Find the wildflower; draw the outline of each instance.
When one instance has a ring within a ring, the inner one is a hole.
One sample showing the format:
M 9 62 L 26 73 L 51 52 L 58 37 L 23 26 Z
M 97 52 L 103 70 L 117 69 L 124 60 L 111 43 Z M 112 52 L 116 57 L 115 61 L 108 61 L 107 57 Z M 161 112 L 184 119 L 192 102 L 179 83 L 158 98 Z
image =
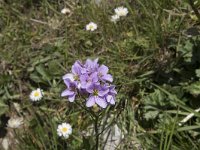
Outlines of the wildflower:
M 42 99 L 43 95 L 43 91 L 39 88 L 37 88 L 37 89 L 31 92 L 30 97 L 31 101 L 38 101 Z
M 111 21 L 115 23 L 121 18 L 116 14 L 111 16 Z
M 117 93 L 115 89 L 115 86 L 111 85 L 112 86 L 108 86 L 109 90 L 109 91 L 105 97 L 106 97 L 107 102 L 113 105 L 115 104 L 115 96 Z
M 85 74 L 80 77 L 81 85 L 82 88 L 84 89 L 88 87 L 93 83 L 96 83 L 98 80 L 97 72 L 92 73 L 91 75 Z
M 86 25 L 86 30 L 89 31 L 93 31 L 97 29 L 97 24 L 93 23 L 95 22 L 90 22 L 90 23 Z
M 63 8 L 61 11 L 62 14 L 67 14 L 68 13 L 69 14 L 71 12 L 70 9 L 66 8 Z
M 73 82 L 75 81 L 77 84 L 78 88 L 80 88 L 80 80 L 79 76 L 80 78 L 82 68 L 80 62 L 77 61 L 77 63 L 76 61 L 72 67 L 72 71 L 71 69 L 72 73 L 69 73 L 63 76 L 63 79 L 64 81 L 68 79 Z
M 95 59 L 93 62 L 91 59 L 87 59 L 84 66 L 86 68 L 86 72 L 90 74 L 90 73 L 95 72 L 98 68 L 99 67 L 98 63 L 98 59 Z
M 67 96 L 70 102 L 73 102 L 75 99 L 75 97 L 77 93 L 76 92 L 76 88 L 77 86 L 75 82 L 71 82 L 70 80 L 65 80 L 66 86 L 67 84 L 67 89 L 62 92 L 61 96 Z
M 59 136 L 62 136 L 67 139 L 68 138 L 71 133 L 72 135 L 72 128 L 70 124 L 66 123 L 63 123 L 59 125 L 58 124 L 57 133 Z
M 113 80 L 112 76 L 109 74 L 107 74 L 109 69 L 108 68 L 107 66 L 103 65 L 101 65 L 98 69 L 98 77 L 101 79 L 99 80 L 112 82 Z
M 128 13 L 128 9 L 122 6 L 120 7 L 115 8 L 115 10 L 114 10 L 116 15 L 120 16 L 118 17 L 126 16 Z
M 117 93 L 115 90 L 115 86 L 110 84 L 113 80 L 113 79 L 112 75 L 107 72 L 109 72 L 109 68 L 107 66 L 103 65 L 99 65 L 98 60 L 98 59 L 93 60 L 89 59 L 87 59 L 84 64 L 79 61 L 76 61 L 72 66 L 72 68 L 71 73 L 67 73 L 67 74 L 63 76 L 64 83 L 66 84 L 67 88 L 67 89 L 62 92 L 60 96 L 65 96 L 70 100 L 68 101 L 73 102 L 78 92 L 80 96 L 89 96 L 85 99 L 87 99 L 86 104 L 87 107 L 91 107 L 95 105 L 96 104 L 102 108 L 106 108 L 108 104 L 114 105 L 115 103 L 115 97 Z
M 7 126 L 11 128 L 19 128 L 23 123 L 23 118 L 21 117 L 18 117 L 14 118 L 10 118 L 8 121 L 8 122 Z
M 104 97 L 108 92 L 109 90 L 101 85 L 95 84 L 92 85 L 86 89 L 89 94 L 90 92 L 90 95 L 88 99 L 87 98 L 86 106 L 89 107 L 93 106 L 95 104 L 99 105 L 100 107 L 105 108 L 107 107 L 107 102 Z

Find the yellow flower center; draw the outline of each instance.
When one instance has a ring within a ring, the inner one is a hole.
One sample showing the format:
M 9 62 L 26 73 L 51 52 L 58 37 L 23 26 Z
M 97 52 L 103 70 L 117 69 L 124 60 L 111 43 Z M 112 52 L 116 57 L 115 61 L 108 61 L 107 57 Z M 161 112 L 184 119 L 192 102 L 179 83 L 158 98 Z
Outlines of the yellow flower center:
M 74 75 L 74 80 L 78 81 L 79 80 L 79 76 L 78 75 Z
M 63 129 L 62 127 L 62 132 L 67 132 L 68 130 L 68 128 L 64 127 Z
M 89 29 L 93 29 L 93 26 L 91 25 L 90 24 Z
M 37 91 L 37 92 L 34 93 L 34 96 L 37 97 L 41 94 Z
M 96 89 L 93 90 L 93 95 L 96 96 L 98 96 L 98 90 Z

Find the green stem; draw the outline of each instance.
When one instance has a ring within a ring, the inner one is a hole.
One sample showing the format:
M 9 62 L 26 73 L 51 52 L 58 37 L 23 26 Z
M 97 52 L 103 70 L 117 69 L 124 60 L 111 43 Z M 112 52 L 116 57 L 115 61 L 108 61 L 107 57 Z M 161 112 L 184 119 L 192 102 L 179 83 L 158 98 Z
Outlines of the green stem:
M 90 111 L 86 108 L 81 105 L 80 103 L 76 102 L 75 103 L 87 112 L 88 112 L 92 119 L 92 120 L 96 120 L 94 119 L 95 115 L 92 111 Z
M 98 150 L 99 144 L 99 137 L 98 124 L 98 118 L 99 120 L 98 116 L 96 116 L 94 126 L 95 130 L 95 134 L 96 140 L 95 150 Z

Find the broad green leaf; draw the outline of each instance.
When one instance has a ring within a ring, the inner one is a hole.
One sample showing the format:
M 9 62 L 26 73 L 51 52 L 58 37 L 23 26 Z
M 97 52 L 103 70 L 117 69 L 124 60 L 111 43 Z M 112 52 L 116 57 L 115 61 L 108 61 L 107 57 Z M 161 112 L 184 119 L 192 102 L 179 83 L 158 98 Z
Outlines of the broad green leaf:
M 51 79 L 50 76 L 47 72 L 44 66 L 40 64 L 40 65 L 36 67 L 36 71 L 42 76 L 42 78 L 49 81 Z
M 42 83 L 44 81 L 40 78 L 42 77 L 38 77 L 40 76 L 36 73 L 32 73 L 31 75 L 30 73 L 30 79 L 37 83 Z
M 59 65 L 57 61 L 55 60 L 53 60 L 49 62 L 48 65 L 49 69 L 48 72 L 50 72 L 54 75 L 58 75 L 62 74 L 62 70 Z

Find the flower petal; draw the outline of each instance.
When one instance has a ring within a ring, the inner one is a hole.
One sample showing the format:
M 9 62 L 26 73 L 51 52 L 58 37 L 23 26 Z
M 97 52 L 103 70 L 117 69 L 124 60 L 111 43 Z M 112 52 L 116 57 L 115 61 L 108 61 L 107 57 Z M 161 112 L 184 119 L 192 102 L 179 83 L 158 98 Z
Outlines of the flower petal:
M 80 75 L 81 73 L 81 67 L 79 63 L 77 62 L 76 61 L 72 67 L 72 73 L 76 75 Z
M 98 70 L 99 73 L 103 74 L 107 74 L 109 69 L 108 68 L 107 66 L 103 65 L 101 65 Z
M 98 74 L 99 73 L 96 72 L 92 73 L 90 77 L 94 83 L 97 82 L 98 82 Z
M 96 96 L 95 101 L 100 107 L 105 108 L 107 107 L 107 103 L 105 99 L 98 97 L 97 98 Z
M 65 134 L 63 135 L 65 139 L 69 138 L 69 134 Z
M 106 95 L 109 91 L 109 89 L 102 89 L 98 91 L 98 95 L 102 97 Z
M 113 78 L 110 74 L 106 74 L 101 78 L 106 81 L 113 82 Z
M 74 81 L 74 75 L 71 73 L 69 73 L 63 76 L 63 78 L 64 82 L 67 78 L 68 79 L 71 81 Z
M 91 84 L 90 86 L 86 88 L 86 91 L 89 93 L 93 93 L 94 85 L 95 84 Z
M 106 98 L 107 102 L 113 105 L 115 104 L 115 101 L 113 96 L 112 95 L 108 95 Z
M 75 94 L 73 95 L 68 97 L 68 99 L 70 102 L 74 102 L 75 98 Z
M 62 97 L 66 96 L 70 96 L 74 94 L 74 91 L 71 91 L 67 89 L 65 90 L 61 93 L 61 94 Z
M 95 103 L 95 97 L 94 96 L 90 96 L 87 101 L 86 104 L 87 107 L 90 107 L 94 105 Z

